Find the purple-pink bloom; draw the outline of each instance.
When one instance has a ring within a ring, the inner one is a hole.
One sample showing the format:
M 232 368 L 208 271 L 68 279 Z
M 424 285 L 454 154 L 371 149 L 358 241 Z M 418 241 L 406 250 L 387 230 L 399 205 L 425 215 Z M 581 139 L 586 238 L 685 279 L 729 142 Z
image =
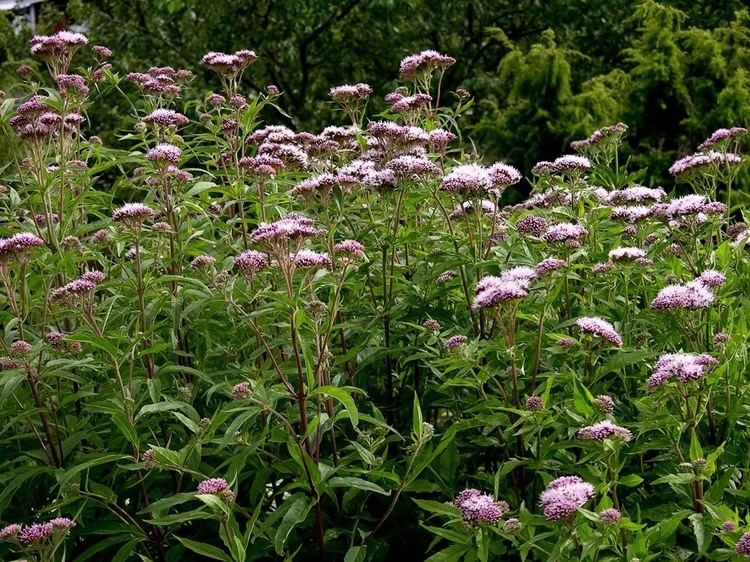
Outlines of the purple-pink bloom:
M 630 262 L 645 258 L 646 252 L 640 248 L 628 247 L 621 247 L 611 250 L 609 253 L 609 260 L 616 262 Z
M 742 127 L 733 127 L 729 128 L 722 128 L 718 129 L 711 134 L 711 136 L 698 146 L 699 150 L 704 151 L 712 148 L 718 145 L 724 145 L 733 139 L 744 136 L 748 132 L 746 128 Z
M 400 73 L 404 78 L 415 79 L 432 72 L 437 69 L 444 70 L 455 63 L 456 59 L 433 50 L 426 50 L 419 53 L 410 55 L 406 57 L 401 61 L 400 68 Z
M 362 259 L 365 255 L 365 248 L 362 244 L 355 240 L 345 240 L 335 244 L 333 250 L 336 255 L 341 255 L 353 259 Z
M 225 479 L 221 478 L 210 478 L 199 483 L 197 490 L 199 494 L 210 495 L 215 495 L 227 501 L 231 501 L 234 499 L 234 495 Z
M 549 257 L 551 258 L 546 258 L 537 264 L 535 269 L 537 276 L 542 276 L 560 269 L 566 268 L 568 264 L 565 260 Z
M 577 476 L 565 476 L 552 481 L 540 496 L 540 501 L 545 517 L 552 522 L 571 516 L 595 496 L 594 487 Z
M 18 524 L 10 524 L 0 529 L 0 541 L 11 541 L 16 540 L 22 529 L 22 525 Z
M 181 151 L 179 147 L 168 143 L 160 143 L 146 153 L 146 158 L 150 161 L 162 164 L 167 163 L 175 164 L 179 162 L 181 157 Z
M 259 271 L 268 265 L 268 256 L 261 252 L 254 250 L 247 250 L 235 258 L 235 263 L 248 277 L 252 277 Z
M 712 367 L 718 364 L 718 361 L 713 357 L 707 354 L 672 353 L 662 355 L 655 365 L 654 372 L 647 381 L 648 390 L 652 390 L 670 381 L 675 380 L 678 382 L 685 383 L 702 379 Z
M 463 519 L 466 523 L 477 524 L 487 523 L 494 525 L 501 519 L 503 514 L 508 510 L 507 503 L 495 501 L 491 495 L 483 493 L 476 489 L 471 488 L 461 491 L 454 501 L 454 504 L 461 512 Z
M 313 221 L 305 216 L 295 214 L 291 214 L 273 223 L 263 223 L 252 233 L 251 238 L 254 243 L 275 243 L 280 241 L 295 240 L 299 240 L 316 236 L 319 232 L 315 227 Z
M 726 281 L 726 276 L 717 270 L 710 269 L 705 271 L 696 279 L 707 288 L 718 288 L 724 285 Z
M 550 243 L 564 243 L 570 241 L 578 241 L 588 235 L 588 230 L 581 225 L 569 223 L 560 223 L 548 227 L 542 236 L 544 240 Z
M 735 552 L 740 555 L 746 558 L 750 558 L 750 532 L 745 532 L 740 538 L 737 543 L 735 548 Z
M 630 430 L 615 424 L 608 420 L 604 420 L 595 424 L 579 429 L 578 434 L 579 439 L 593 440 L 601 442 L 607 439 L 615 439 L 627 442 L 631 440 L 633 436 Z
M 461 335 L 454 335 L 444 342 L 444 348 L 449 351 L 452 351 L 463 348 L 468 342 L 468 337 Z
M 44 523 L 33 524 L 23 528 L 19 535 L 19 541 L 22 545 L 27 546 L 35 545 L 41 543 L 52 535 L 54 530 L 53 526 L 50 522 Z
M 692 310 L 708 307 L 713 303 L 715 296 L 702 282 L 696 280 L 683 285 L 676 284 L 668 285 L 661 289 L 650 305 L 652 309 L 663 310 L 675 310 L 679 309 Z
M 329 95 L 333 100 L 346 103 L 351 102 L 360 102 L 366 100 L 372 93 L 372 87 L 365 83 L 359 83 L 352 85 L 346 84 L 330 88 Z
M 184 115 L 171 109 L 159 108 L 143 118 L 143 122 L 150 124 L 158 125 L 164 127 L 186 125 L 190 120 Z
M 141 223 L 153 217 L 155 214 L 154 210 L 142 203 L 127 203 L 113 212 L 112 218 L 116 221 L 123 221 L 135 224 Z
M 322 253 L 306 249 L 302 249 L 292 256 L 294 265 L 300 268 L 321 268 L 332 269 L 332 261 L 328 253 Z
M 599 519 L 602 524 L 607 525 L 616 525 L 619 521 L 621 517 L 621 512 L 615 508 L 608 508 L 599 513 Z
M 623 343 L 622 337 L 615 329 L 611 323 L 599 317 L 582 317 L 575 320 L 581 332 L 598 336 L 618 347 L 622 347 Z

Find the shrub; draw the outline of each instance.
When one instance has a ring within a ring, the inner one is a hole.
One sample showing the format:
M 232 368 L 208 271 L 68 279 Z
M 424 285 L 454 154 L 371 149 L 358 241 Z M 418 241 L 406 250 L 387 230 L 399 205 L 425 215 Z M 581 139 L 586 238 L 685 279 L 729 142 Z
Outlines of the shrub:
M 14 553 L 35 560 L 246 560 L 278 559 L 581 560 L 725 559 L 750 553 L 745 510 L 748 432 L 746 368 L 747 231 L 731 199 L 745 128 L 721 129 L 669 171 L 694 191 L 671 200 L 663 189 L 637 186 L 618 155 L 626 125 L 609 126 L 572 145 L 579 153 L 534 165 L 529 200 L 504 206 L 503 193 L 523 179 L 508 163 L 481 164 L 455 126 L 468 100 L 458 91 L 453 106 L 442 103 L 441 79 L 455 59 L 432 50 L 412 55 L 400 65 L 404 85 L 387 96 L 390 110 L 367 122 L 368 84 L 334 87 L 331 96 L 349 122 L 314 134 L 260 122 L 281 93 L 245 96 L 241 80 L 257 57 L 252 51 L 206 54 L 202 63 L 214 72 L 222 91 L 205 95 L 205 103 L 180 105 L 181 93 L 191 86 L 191 71 L 161 66 L 119 77 L 110 70 L 108 49 L 94 46 L 95 65 L 72 72 L 73 57 L 88 44 L 85 36 L 64 31 L 32 40 L 32 52 L 47 64 L 55 87 L 25 81 L 28 97 L 3 101 L 3 130 L 25 141 L 3 180 L 0 260 L 4 333 L 0 398 L 6 421 L 2 446 L 1 538 Z M 116 150 L 85 134 L 87 110 L 99 92 L 126 91 L 134 110 Z M 727 191 L 726 203 L 715 201 L 718 188 Z

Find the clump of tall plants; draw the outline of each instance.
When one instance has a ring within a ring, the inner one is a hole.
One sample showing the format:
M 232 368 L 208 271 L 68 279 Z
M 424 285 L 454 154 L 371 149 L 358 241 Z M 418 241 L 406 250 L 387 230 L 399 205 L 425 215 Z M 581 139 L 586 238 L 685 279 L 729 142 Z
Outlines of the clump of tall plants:
M 366 111 L 375 88 L 364 83 L 332 87 L 331 102 L 341 107 L 341 121 L 315 133 L 275 124 L 278 87 L 251 94 L 243 81 L 258 56 L 251 50 L 207 53 L 200 63 L 215 74 L 216 92 L 193 91 L 190 70 L 159 66 L 119 76 L 108 61 L 113 53 L 75 32 L 33 38 L 30 49 L 50 71 L 44 82 L 27 66 L 0 108 L 4 137 L 18 149 L 3 170 L 0 198 L 0 346 L 0 409 L 2 417 L 0 511 L 3 558 L 47 562 L 63 560 L 343 560 L 350 562 L 390 560 L 725 560 L 750 558 L 747 349 L 748 230 L 733 202 L 745 128 L 720 129 L 671 168 L 681 193 L 640 185 L 618 150 L 628 126 L 608 125 L 570 146 L 575 153 L 537 163 L 527 177 L 505 162 L 484 163 L 459 128 L 461 114 L 474 103 L 468 91 L 444 92 L 443 76 L 456 60 L 432 50 L 404 58 L 398 88 L 384 96 L 389 109 L 376 117 Z M 116 147 L 106 147 L 88 131 L 87 110 L 102 95 L 124 95 L 131 104 Z M 504 195 L 526 184 L 532 192 L 522 204 L 507 205 Z

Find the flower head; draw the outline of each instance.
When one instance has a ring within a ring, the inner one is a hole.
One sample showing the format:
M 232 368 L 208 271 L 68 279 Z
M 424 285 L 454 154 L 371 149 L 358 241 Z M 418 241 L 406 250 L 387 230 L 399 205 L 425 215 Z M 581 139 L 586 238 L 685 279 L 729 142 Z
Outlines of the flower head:
M 352 85 L 346 84 L 331 88 L 328 95 L 334 100 L 342 103 L 361 102 L 367 99 L 372 93 L 372 87 L 365 83 L 359 83 Z
M 456 59 L 433 50 L 426 50 L 419 53 L 408 56 L 401 61 L 400 68 L 400 74 L 405 78 L 412 79 L 416 79 L 422 76 L 431 74 L 434 70 L 439 69 L 444 70 L 455 63 Z
M 230 502 L 234 500 L 234 494 L 231 490 L 226 480 L 222 478 L 212 478 L 203 481 L 199 484 L 197 490 L 199 494 L 211 495 L 215 495 L 225 500 Z
M 19 542 L 25 546 L 29 546 L 38 544 L 49 538 L 55 530 L 51 522 L 44 523 L 32 524 L 23 528 L 19 535 Z
M 259 271 L 268 265 L 268 256 L 264 253 L 253 250 L 247 250 L 235 258 L 235 263 L 250 279 Z
M 649 390 L 654 390 L 670 381 L 676 381 L 682 383 L 687 383 L 702 379 L 712 367 L 718 364 L 718 361 L 713 357 L 707 354 L 672 353 L 662 355 L 657 362 L 655 366 L 654 371 L 647 381 L 647 386 Z
M 622 347 L 623 343 L 622 337 L 615 329 L 611 323 L 599 317 L 582 317 L 575 320 L 581 332 L 598 336 L 618 347 Z
M 499 521 L 508 508 L 506 502 L 497 502 L 491 495 L 482 493 L 476 489 L 471 488 L 461 491 L 454 501 L 454 505 L 460 510 L 463 518 L 466 523 L 475 524 L 480 524 L 485 523 L 493 525 Z
M 735 552 L 740 555 L 746 558 L 750 558 L 750 532 L 745 532 L 740 538 L 737 543 L 735 548 Z
M 546 241 L 550 243 L 565 243 L 569 241 L 579 241 L 583 238 L 588 235 L 588 230 L 581 225 L 569 223 L 558 223 L 547 228 L 542 237 Z
M 607 439 L 615 439 L 627 442 L 631 440 L 633 436 L 630 430 L 615 424 L 608 420 L 607 420 L 582 428 L 578 432 L 578 437 L 582 439 L 593 440 L 601 442 Z
M 539 396 L 531 396 L 526 399 L 525 405 L 527 410 L 536 411 L 544 409 L 544 403 L 543 399 Z
M 154 217 L 155 213 L 153 209 L 146 205 L 141 203 L 127 203 L 113 212 L 112 218 L 116 221 L 128 223 L 132 225 L 138 225 Z
M 599 411 L 603 413 L 613 413 L 615 408 L 615 404 L 613 399 L 608 395 L 597 395 L 593 403 L 595 408 Z
M 315 268 L 332 269 L 332 261 L 328 253 L 323 253 L 305 249 L 301 249 L 292 256 L 294 265 L 299 268 Z
M 333 248 L 334 254 L 351 259 L 361 259 L 365 257 L 365 248 L 362 244 L 355 240 L 345 240 L 335 244 Z
M 185 125 L 190 121 L 185 115 L 170 109 L 158 108 L 142 119 L 144 123 L 165 127 Z M 179 161 L 179 155 L 177 159 Z
M 163 165 L 168 164 L 175 164 L 179 162 L 181 157 L 181 151 L 179 147 L 168 143 L 160 143 L 146 153 L 146 158 L 150 161 Z
M 468 337 L 461 335 L 455 335 L 446 340 L 444 344 L 444 348 L 449 351 L 453 351 L 461 349 L 466 345 L 468 341 Z
M 621 517 L 621 512 L 614 508 L 608 508 L 599 513 L 599 519 L 602 524 L 607 525 L 616 525 L 619 521 Z
M 10 524 L 0 529 L 0 541 L 13 541 L 17 539 L 22 529 L 22 525 L 18 524 Z
M 243 71 L 258 58 L 256 52 L 249 50 L 241 50 L 231 54 L 227 54 L 219 52 L 208 52 L 201 58 L 201 63 L 219 74 L 234 77 Z
M 235 385 L 232 390 L 232 395 L 234 399 L 239 400 L 245 399 L 249 398 L 252 394 L 252 390 L 248 382 L 242 382 Z
M 668 285 L 661 289 L 650 305 L 652 309 L 663 310 L 676 310 L 680 309 L 691 310 L 695 310 L 708 307 L 713 303 L 715 296 L 701 281 L 696 280 L 683 285 L 676 284 Z
M 552 481 L 540 496 L 540 501 L 545 517 L 552 522 L 571 516 L 595 496 L 594 487 L 577 476 L 565 476 Z

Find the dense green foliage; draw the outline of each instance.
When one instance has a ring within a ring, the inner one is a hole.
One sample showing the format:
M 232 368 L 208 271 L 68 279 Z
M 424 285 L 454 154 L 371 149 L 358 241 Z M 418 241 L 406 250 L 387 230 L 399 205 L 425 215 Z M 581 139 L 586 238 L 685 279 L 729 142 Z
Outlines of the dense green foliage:
M 79 21 L 86 15 L 92 39 L 68 31 L 32 40 L 33 57 L 8 33 L 0 115 L 3 161 L 0 187 L 0 559 L 29 562 L 259 560 L 382 562 L 387 560 L 648 562 L 750 559 L 750 386 L 747 382 L 750 292 L 750 231 L 745 223 L 746 128 L 721 129 L 696 154 L 673 164 L 675 152 L 694 151 L 710 124 L 744 125 L 747 12 L 610 3 L 582 12 L 563 2 L 517 5 L 446 2 L 428 12 L 428 3 L 221 3 L 199 14 L 197 1 L 159 2 L 92 2 L 66 6 Z M 409 51 L 396 41 L 373 41 L 376 31 L 423 46 L 425 36 L 458 59 L 426 51 L 397 64 Z M 203 53 L 253 47 L 236 26 L 257 17 L 258 53 Z M 569 142 L 618 117 L 632 120 L 596 132 L 571 155 L 553 159 Z M 355 49 L 337 65 L 342 45 L 331 37 L 383 53 L 371 60 Z M 492 162 L 492 153 L 516 158 L 527 178 L 508 163 Z M 645 187 L 668 173 L 678 188 Z M 595 22 L 609 13 L 617 23 L 608 34 Z M 340 81 L 373 83 L 333 91 Z
M 276 84 L 285 94 L 279 103 L 288 116 L 287 124 L 315 131 L 332 121 L 335 109 L 326 98 L 331 85 L 369 80 L 378 85 L 370 106 L 375 113 L 385 108 L 382 98 L 395 85 L 391 71 L 406 54 L 431 47 L 459 58 L 444 85 L 447 92 L 466 87 L 480 101 L 462 116 L 462 130 L 476 141 L 488 157 L 509 159 L 527 174 L 535 159 L 551 157 L 565 150 L 568 143 L 596 127 L 625 120 L 633 132 L 631 149 L 638 167 L 648 169 L 651 181 L 668 184 L 667 165 L 713 130 L 728 123 L 750 124 L 750 18 L 742 0 L 715 2 L 606 0 L 585 2 L 522 0 L 448 0 L 440 2 L 421 0 L 286 0 L 277 2 L 216 0 L 207 4 L 202 0 L 73 0 L 49 4 L 38 30 L 46 33 L 62 22 L 87 22 L 94 42 L 109 45 L 116 53 L 120 70 L 156 66 L 192 67 L 209 50 L 255 49 L 261 57 L 247 85 L 250 90 L 262 91 L 267 84 Z M 114 97 L 92 114 L 94 129 L 107 140 L 112 139 L 128 104 Z M 5 88 L 16 65 L 27 61 L 26 34 L 15 40 L 7 28 L 1 33 L 6 50 L 0 89 Z M 208 71 L 202 71 L 194 84 L 197 99 L 213 87 Z

